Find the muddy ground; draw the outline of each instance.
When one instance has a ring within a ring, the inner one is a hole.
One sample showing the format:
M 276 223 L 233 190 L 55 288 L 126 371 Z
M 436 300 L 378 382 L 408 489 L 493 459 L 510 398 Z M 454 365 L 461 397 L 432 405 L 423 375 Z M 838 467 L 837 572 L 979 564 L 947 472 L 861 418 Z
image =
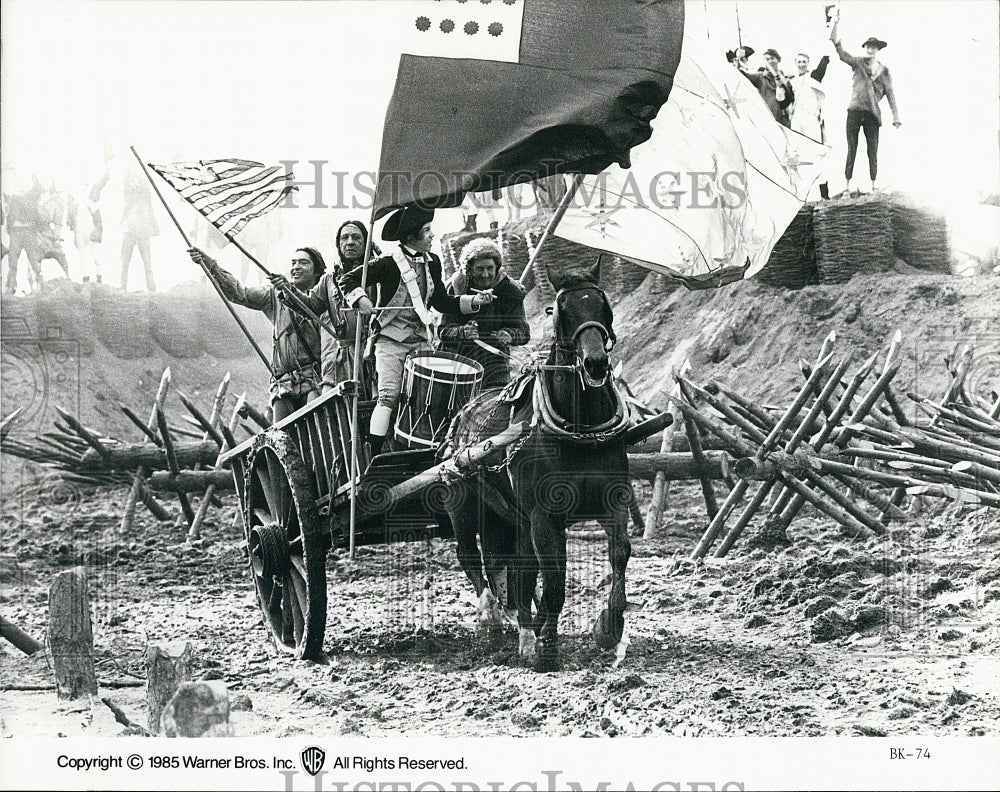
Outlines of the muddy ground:
M 777 553 L 742 553 L 696 566 L 684 560 L 705 523 L 698 490 L 675 485 L 664 539 L 636 542 L 628 572 L 628 652 L 620 665 L 594 645 L 589 627 L 606 594 L 603 541 L 570 539 L 569 597 L 562 625 L 562 671 L 540 675 L 518 662 L 514 628 L 497 638 L 476 631 L 473 594 L 455 560 L 453 541 L 361 548 L 352 563 L 342 551 L 328 558 L 328 666 L 296 661 L 274 649 L 262 625 L 239 545 L 233 500 L 214 514 L 202 541 L 186 544 L 180 527 L 164 527 L 143 516 L 128 536 L 119 533 L 117 509 L 124 490 L 53 502 L 44 489 L 25 505 L 20 525 L 4 524 L 5 544 L 17 557 L 3 568 L 0 602 L 4 615 L 39 637 L 45 633 L 48 585 L 54 573 L 78 563 L 88 568 L 93 602 L 98 673 L 104 695 L 145 726 L 144 659 L 147 644 L 189 640 L 196 654 L 196 677 L 224 680 L 232 693 L 236 735 L 671 735 L 996 735 L 1000 729 L 1000 619 L 1000 520 L 981 509 L 945 510 L 934 504 L 882 540 L 847 541 L 825 517 L 803 516 L 789 530 L 794 545 Z M 105 707 L 57 701 L 45 655 L 27 657 L 0 643 L 4 736 L 109 736 L 129 733 Z
M 46 632 L 48 587 L 55 573 L 81 563 L 89 570 L 100 691 L 137 723 L 145 726 L 144 659 L 148 644 L 189 640 L 196 655 L 196 676 L 224 680 L 232 693 L 236 735 L 352 734 L 525 735 L 996 735 L 1000 730 L 1000 513 L 977 507 L 914 499 L 885 539 L 847 540 L 830 520 L 805 509 L 790 529 L 791 547 L 768 553 L 738 544 L 727 558 L 693 566 L 686 560 L 707 522 L 698 487 L 672 484 L 662 539 L 635 542 L 627 576 L 629 648 L 621 665 L 595 648 L 589 629 L 607 594 L 604 542 L 571 538 L 568 600 L 562 623 L 562 670 L 541 676 L 517 661 L 515 631 L 493 639 L 476 632 L 472 591 L 458 567 L 452 540 L 360 549 L 354 561 L 337 552 L 328 557 L 327 666 L 294 661 L 274 648 L 262 625 L 241 551 L 235 496 L 210 512 L 202 541 L 185 543 L 185 530 L 141 514 L 127 535 L 118 528 L 125 489 L 85 489 L 39 476 L 37 470 L 5 455 L 0 486 L 0 613 L 39 638 Z M 626 379 L 644 400 L 662 406 L 671 366 L 689 356 L 696 382 L 716 378 L 757 399 L 785 405 L 802 382 L 797 360 L 814 358 L 826 333 L 838 332 L 838 351 L 859 362 L 902 329 L 905 360 L 899 386 L 936 396 L 947 379 L 942 360 L 960 339 L 975 339 L 980 351 L 973 383 L 1000 382 L 1000 346 L 993 320 L 1000 310 L 996 279 L 884 273 L 792 292 L 748 282 L 714 292 L 670 292 L 653 278 L 614 306 Z M 109 434 L 134 442 L 140 438 L 117 408 L 119 400 L 145 413 L 165 364 L 173 369 L 175 386 L 204 405 L 227 369 L 233 376 L 232 394 L 246 390 L 259 406 L 264 395 L 260 366 L 239 338 L 224 340 L 207 298 L 193 307 L 179 295 L 117 302 L 105 292 L 68 286 L 41 299 L 4 300 L 3 411 L 28 403 L 23 433 L 44 431 L 60 403 Z M 115 735 L 127 732 L 107 708 L 59 702 L 44 653 L 29 658 L 0 641 L 0 716 L 3 736 Z M 534 305 L 536 337 L 547 320 Z M 169 406 L 175 420 L 182 409 L 175 398 Z M 645 512 L 650 488 L 638 492 Z

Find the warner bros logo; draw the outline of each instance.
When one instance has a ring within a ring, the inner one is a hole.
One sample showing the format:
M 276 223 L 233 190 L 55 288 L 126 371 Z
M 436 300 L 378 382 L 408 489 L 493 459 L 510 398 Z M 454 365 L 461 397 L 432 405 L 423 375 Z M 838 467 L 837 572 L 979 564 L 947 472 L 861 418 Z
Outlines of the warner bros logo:
M 316 776 L 320 771 L 324 764 L 326 754 L 323 749 L 315 746 L 311 746 L 302 750 L 300 755 L 301 763 L 305 771 L 311 776 Z

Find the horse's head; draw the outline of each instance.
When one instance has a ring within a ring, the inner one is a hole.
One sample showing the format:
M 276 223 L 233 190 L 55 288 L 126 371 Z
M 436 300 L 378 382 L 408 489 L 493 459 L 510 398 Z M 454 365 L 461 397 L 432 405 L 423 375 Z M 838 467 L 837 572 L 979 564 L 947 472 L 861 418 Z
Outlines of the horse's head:
M 565 352 L 574 355 L 580 365 L 584 382 L 587 387 L 602 387 L 606 384 L 611 368 L 608 354 L 617 339 L 613 329 L 613 313 L 605 292 L 598 286 L 600 263 L 600 257 L 591 268 L 581 272 L 557 273 L 550 268 L 549 277 L 557 291 L 552 313 L 557 345 Z

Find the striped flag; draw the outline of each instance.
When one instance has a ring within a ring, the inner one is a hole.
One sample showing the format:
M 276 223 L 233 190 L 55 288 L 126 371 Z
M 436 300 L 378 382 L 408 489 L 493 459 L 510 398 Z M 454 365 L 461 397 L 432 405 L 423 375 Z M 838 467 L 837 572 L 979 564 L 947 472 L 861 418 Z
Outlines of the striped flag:
M 159 165 L 149 163 L 150 167 L 162 177 L 187 201 L 227 236 L 235 235 L 252 219 L 262 215 L 277 207 L 289 191 L 293 190 L 292 175 L 280 166 L 266 166 L 259 162 L 237 159 L 217 159 Z

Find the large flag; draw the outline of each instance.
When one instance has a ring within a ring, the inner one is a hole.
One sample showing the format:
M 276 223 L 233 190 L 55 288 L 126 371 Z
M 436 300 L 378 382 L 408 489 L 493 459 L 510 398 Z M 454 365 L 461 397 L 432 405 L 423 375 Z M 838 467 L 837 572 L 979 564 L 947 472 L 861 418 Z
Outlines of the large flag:
M 287 193 L 294 188 L 291 175 L 284 168 L 241 159 L 218 159 L 158 165 L 149 162 L 149 166 L 161 176 L 217 228 L 228 236 L 236 235 L 251 219 L 264 214 L 277 207 L 284 199 Z
M 394 92 L 385 119 L 375 217 L 415 202 L 437 207 L 460 205 L 466 191 L 487 191 L 557 173 L 598 173 L 613 162 L 628 168 L 630 148 L 650 138 L 650 122 L 668 97 L 680 54 L 684 17 L 683 0 L 501 0 L 474 2 L 439 0 L 435 2 L 399 3 L 399 23 L 410 28 L 408 51 L 436 52 L 436 56 L 404 54 L 400 61 Z
M 632 168 L 611 167 L 597 176 L 586 178 L 555 233 L 572 241 L 621 255 L 667 275 L 690 279 L 689 284 L 720 284 L 719 274 L 726 275 L 725 281 L 752 276 L 766 264 L 774 246 L 809 194 L 830 149 L 777 123 L 752 84 L 739 71 L 724 64 L 703 67 L 688 55 L 688 40 L 669 99 L 655 119 L 651 140 L 633 150 Z

